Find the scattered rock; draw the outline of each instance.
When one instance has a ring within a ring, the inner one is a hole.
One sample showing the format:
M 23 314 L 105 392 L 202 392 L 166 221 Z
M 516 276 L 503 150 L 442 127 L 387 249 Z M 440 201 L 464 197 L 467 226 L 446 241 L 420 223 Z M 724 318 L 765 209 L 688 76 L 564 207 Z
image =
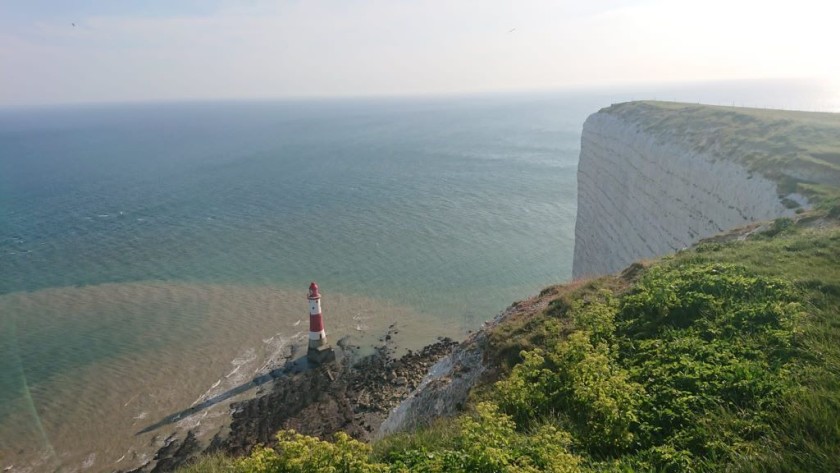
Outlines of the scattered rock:
M 359 359 L 356 355 L 357 348 L 343 343 L 337 344 L 339 353 L 337 362 L 317 367 L 308 367 L 292 361 L 265 386 L 265 393 L 252 399 L 231 404 L 231 423 L 227 435 L 217 434 L 206 448 L 202 449 L 191 430 L 183 439 L 165 438 L 153 460 L 131 473 L 156 473 L 175 470 L 202 452 L 221 452 L 233 455 L 244 455 L 260 444 L 269 445 L 275 442 L 274 434 L 281 429 L 293 429 L 301 433 L 327 439 L 340 430 L 359 440 L 369 440 L 392 410 L 404 400 L 426 375 L 428 366 L 450 353 L 459 344 L 448 338 L 439 338 L 437 342 L 417 352 L 410 351 L 398 359 L 394 358 L 388 346 L 381 346 L 371 355 Z
M 400 403 L 426 374 L 426 366 L 449 353 L 457 343 L 447 338 L 416 352 L 409 353 L 398 359 L 394 359 L 387 348 L 381 347 L 372 355 L 356 360 L 352 356 L 344 356 L 338 364 L 331 368 L 337 372 L 332 380 L 325 374 L 325 370 L 310 370 L 291 377 L 276 380 L 270 393 L 262 397 L 236 404 L 236 411 L 224 449 L 230 454 L 246 454 L 256 443 L 271 444 L 275 431 L 292 428 L 301 433 L 325 438 L 341 430 L 358 439 L 367 440 L 387 416 L 390 410 Z

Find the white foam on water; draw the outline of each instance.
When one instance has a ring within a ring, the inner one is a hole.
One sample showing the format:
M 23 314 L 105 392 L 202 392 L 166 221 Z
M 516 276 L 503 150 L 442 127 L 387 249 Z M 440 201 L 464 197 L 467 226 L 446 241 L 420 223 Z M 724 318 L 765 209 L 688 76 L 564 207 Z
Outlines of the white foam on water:
M 238 367 L 245 364 L 249 363 L 255 360 L 257 355 L 254 348 L 248 348 L 243 354 L 237 357 L 231 361 L 231 365 L 232 364 Z
M 369 326 L 364 322 L 372 318 L 369 316 L 363 316 L 360 314 L 355 314 L 352 318 L 356 323 L 354 327 L 356 331 L 362 332 L 369 330 Z
M 246 350 L 241 354 L 232 360 L 231 362 L 235 367 L 223 377 L 228 381 L 225 383 L 226 387 L 232 387 L 245 381 L 244 377 L 245 377 L 244 371 L 240 373 L 240 369 L 246 365 L 254 362 L 257 358 L 257 354 L 255 349 L 252 347 Z
M 81 468 L 84 470 L 91 468 L 94 464 L 96 459 L 96 453 L 92 453 L 86 457 L 82 464 Z
M 221 383 L 223 379 L 220 378 L 207 390 L 192 403 L 191 407 L 196 405 L 209 399 L 215 395 L 214 391 Z
M 123 406 L 123 407 L 127 407 L 131 402 L 138 398 L 139 394 L 139 393 L 131 397 Z
M 201 425 L 201 421 L 207 416 L 208 412 L 206 410 L 200 415 L 190 415 L 180 420 L 176 424 L 176 426 L 181 429 L 186 430 L 194 429 Z
M 291 348 L 294 342 L 301 343 L 305 335 L 301 332 L 298 332 L 289 337 L 283 337 L 280 333 L 276 334 L 268 339 L 263 340 L 266 346 L 267 355 L 262 365 L 254 371 L 255 375 L 265 374 L 274 369 L 280 368 L 284 364 L 291 354 Z
M 225 375 L 226 380 L 228 378 L 229 378 L 237 372 L 238 372 L 241 366 L 242 365 L 237 365 L 232 371 Z

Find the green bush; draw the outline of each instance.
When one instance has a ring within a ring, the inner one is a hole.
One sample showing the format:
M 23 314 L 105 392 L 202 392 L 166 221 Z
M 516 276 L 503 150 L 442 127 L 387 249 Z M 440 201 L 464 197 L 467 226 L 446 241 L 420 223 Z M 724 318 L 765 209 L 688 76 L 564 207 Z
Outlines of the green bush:
M 572 439 L 569 435 L 549 425 L 540 426 L 531 434 L 517 432 L 515 423 L 511 417 L 500 412 L 495 404 L 487 402 L 477 404 L 475 414 L 462 416 L 457 422 L 460 433 L 449 448 L 429 450 L 423 448 L 392 452 L 388 457 L 393 471 L 432 472 L 475 472 L 479 473 L 514 472 L 532 472 L 545 471 L 561 473 L 570 473 L 580 471 L 580 458 L 567 451 Z
M 235 471 L 246 473 L 374 473 L 390 471 L 387 465 L 370 461 L 371 446 L 353 439 L 343 432 L 336 433 L 335 442 L 322 441 L 316 438 L 299 434 L 291 429 L 277 433 L 278 444 L 274 447 L 259 447 L 251 455 L 236 462 Z
M 522 353 L 523 362 L 514 367 L 509 377 L 496 383 L 496 401 L 522 428 L 553 416 L 572 435 L 575 447 L 587 451 L 597 461 L 631 455 L 633 464 L 669 471 L 686 471 L 686 465 L 699 465 L 701 460 L 726 462 L 770 431 L 770 419 L 787 389 L 786 368 L 797 353 L 795 341 L 796 325 L 802 314 L 801 295 L 784 280 L 755 275 L 735 265 L 677 262 L 650 268 L 631 293 L 615 298 L 608 292 L 590 294 L 567 305 L 577 331 L 547 348 Z
M 681 471 L 685 462 L 693 458 L 718 459 L 724 463 L 750 442 L 757 441 L 771 429 L 768 423 L 788 386 L 786 367 L 796 353 L 795 328 L 803 310 L 793 286 L 783 280 L 755 275 L 735 265 L 689 263 L 658 267 L 648 272 L 632 294 L 625 297 L 617 320 L 617 335 L 620 340 L 620 362 L 631 374 L 631 379 L 645 385 L 646 395 L 639 409 L 638 439 L 640 449 L 650 449 L 648 455 L 660 467 Z
M 577 443 L 592 453 L 615 454 L 628 448 L 634 442 L 630 428 L 636 421 L 636 409 L 643 392 L 641 385 L 629 381 L 627 372 L 611 361 L 611 354 L 608 346 L 604 343 L 592 345 L 588 332 L 578 331 L 569 336 L 568 340 L 558 343 L 553 350 L 547 353 L 540 350 L 522 354 L 526 361 L 514 368 L 510 377 L 497 383 L 497 397 L 501 406 L 523 426 L 529 425 L 534 421 L 549 416 L 560 416 L 570 431 L 576 434 Z

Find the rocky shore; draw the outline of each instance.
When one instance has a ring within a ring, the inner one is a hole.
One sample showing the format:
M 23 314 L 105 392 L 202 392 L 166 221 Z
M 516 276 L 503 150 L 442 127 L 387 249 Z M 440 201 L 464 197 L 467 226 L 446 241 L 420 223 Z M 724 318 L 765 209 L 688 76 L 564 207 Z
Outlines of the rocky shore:
M 388 333 L 371 355 L 359 356 L 361 349 L 341 341 L 336 346 L 337 361 L 321 366 L 310 366 L 304 357 L 289 361 L 284 367 L 269 374 L 273 379 L 262 388 L 256 398 L 230 404 L 232 418 L 229 429 L 217 434 L 206 446 L 199 442 L 193 432 L 189 431 L 181 437 L 169 437 L 151 461 L 134 470 L 130 473 L 154 473 L 171 471 L 187 463 L 201 453 L 221 452 L 232 455 L 248 454 L 256 445 L 273 443 L 275 432 L 284 429 L 293 429 L 304 434 L 326 438 L 341 430 L 360 440 L 368 440 L 373 437 L 390 412 L 416 388 L 434 363 L 452 352 L 458 343 L 445 337 L 417 352 L 410 351 L 399 357 L 394 356 L 395 349 L 390 342 L 392 333 Z

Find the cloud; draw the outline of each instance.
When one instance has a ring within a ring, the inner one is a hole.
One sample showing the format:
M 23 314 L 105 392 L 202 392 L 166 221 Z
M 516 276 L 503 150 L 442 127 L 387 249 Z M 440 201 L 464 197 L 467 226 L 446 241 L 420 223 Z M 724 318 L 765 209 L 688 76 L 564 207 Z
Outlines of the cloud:
M 0 85 L 0 103 L 27 102 L 277 97 L 281 96 L 431 93 L 651 81 L 838 74 L 836 61 L 831 61 L 832 45 L 840 43 L 831 23 L 833 17 L 819 1 L 801 0 L 793 11 L 788 3 L 748 1 L 631 1 L 587 2 L 536 0 L 532 2 L 478 1 L 420 2 L 312 0 L 226 4 L 200 14 L 87 16 L 78 20 L 75 29 L 61 19 L 19 26 L 0 39 Z

